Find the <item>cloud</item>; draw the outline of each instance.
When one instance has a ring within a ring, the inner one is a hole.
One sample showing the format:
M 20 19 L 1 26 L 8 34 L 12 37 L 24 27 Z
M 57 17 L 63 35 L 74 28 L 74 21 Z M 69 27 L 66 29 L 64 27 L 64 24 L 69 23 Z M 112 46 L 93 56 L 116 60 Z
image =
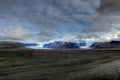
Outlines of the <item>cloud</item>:
M 25 38 L 29 38 L 27 37 L 31 34 L 31 30 L 21 27 L 14 27 L 10 29 L 5 33 L 4 37 L 5 36 L 7 38 L 12 38 L 10 39 L 14 38 L 13 39 L 23 40 Z
M 51 30 L 47 29 L 43 30 L 39 33 L 39 34 L 43 36 L 49 37 L 53 35 L 53 32 Z
M 119 7 L 119 1 L 117 0 L 101 0 L 101 4 L 100 5 L 100 0 L 29 0 L 0 0 L 0 40 L 5 39 L 17 40 L 24 41 L 37 41 L 42 42 L 58 40 L 73 41 L 78 41 L 83 39 L 88 40 L 94 40 L 99 41 L 116 39 L 116 37 L 114 38 L 114 34 L 117 35 L 119 34 L 114 31 L 120 32 L 119 31 L 119 27 L 120 15 L 115 13 L 112 13 L 114 9 L 114 11 L 118 12 L 120 8 Z M 101 13 L 105 11 L 109 14 L 107 14 Z M 117 36 L 118 41 L 119 40 L 119 36 Z M 100 11 L 97 11 L 98 7 Z M 109 36 L 112 35 L 113 35 L 113 36 Z
M 120 0 L 101 0 L 101 4 L 99 10 L 103 12 L 116 12 L 120 11 Z

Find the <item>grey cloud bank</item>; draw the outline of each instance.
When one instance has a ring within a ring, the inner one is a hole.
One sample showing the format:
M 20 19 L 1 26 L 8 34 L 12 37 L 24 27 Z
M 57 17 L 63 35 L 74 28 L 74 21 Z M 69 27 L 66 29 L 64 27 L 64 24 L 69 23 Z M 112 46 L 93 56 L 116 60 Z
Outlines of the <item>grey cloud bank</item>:
M 120 11 L 120 1 L 118 0 L 101 0 L 101 4 L 99 8 L 101 10 L 99 11 L 105 12 L 109 12 L 107 11 L 112 12 Z
M 120 22 L 120 17 L 119 13 L 113 13 L 113 9 L 114 11 L 115 12 L 119 12 L 119 7 L 120 1 L 118 0 L 114 0 L 114 2 L 111 0 L 62 0 L 0 0 L 0 40 L 10 40 L 27 41 L 31 41 L 44 42 L 57 40 L 72 41 L 86 40 L 99 41 L 107 41 L 112 39 L 116 39 L 119 40 L 119 38 L 120 32 L 119 34 L 120 27 L 119 20 Z M 106 11 L 107 15 L 104 13 Z

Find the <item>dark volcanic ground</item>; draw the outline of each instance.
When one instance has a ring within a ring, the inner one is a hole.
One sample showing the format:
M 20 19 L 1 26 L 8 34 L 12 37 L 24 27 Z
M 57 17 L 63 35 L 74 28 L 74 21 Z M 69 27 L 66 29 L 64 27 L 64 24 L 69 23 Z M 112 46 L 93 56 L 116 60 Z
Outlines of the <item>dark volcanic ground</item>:
M 118 50 L 61 50 L 63 51 L 57 50 L 59 51 L 55 50 L 0 50 L 0 80 L 120 80 L 120 51 Z

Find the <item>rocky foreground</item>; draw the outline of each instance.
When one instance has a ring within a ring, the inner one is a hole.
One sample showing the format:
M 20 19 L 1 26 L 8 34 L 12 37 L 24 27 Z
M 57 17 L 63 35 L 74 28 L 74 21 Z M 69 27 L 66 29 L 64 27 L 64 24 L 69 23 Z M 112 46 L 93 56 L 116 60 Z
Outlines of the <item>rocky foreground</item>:
M 120 78 L 120 51 L 118 50 L 0 50 L 0 80 L 119 80 Z

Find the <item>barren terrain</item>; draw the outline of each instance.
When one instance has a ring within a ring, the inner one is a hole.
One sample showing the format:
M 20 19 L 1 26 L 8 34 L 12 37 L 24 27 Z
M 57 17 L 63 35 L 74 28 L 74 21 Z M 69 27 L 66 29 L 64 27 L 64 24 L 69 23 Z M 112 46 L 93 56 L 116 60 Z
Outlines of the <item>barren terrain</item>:
M 0 50 L 0 80 L 119 80 L 120 78 L 120 50 Z

